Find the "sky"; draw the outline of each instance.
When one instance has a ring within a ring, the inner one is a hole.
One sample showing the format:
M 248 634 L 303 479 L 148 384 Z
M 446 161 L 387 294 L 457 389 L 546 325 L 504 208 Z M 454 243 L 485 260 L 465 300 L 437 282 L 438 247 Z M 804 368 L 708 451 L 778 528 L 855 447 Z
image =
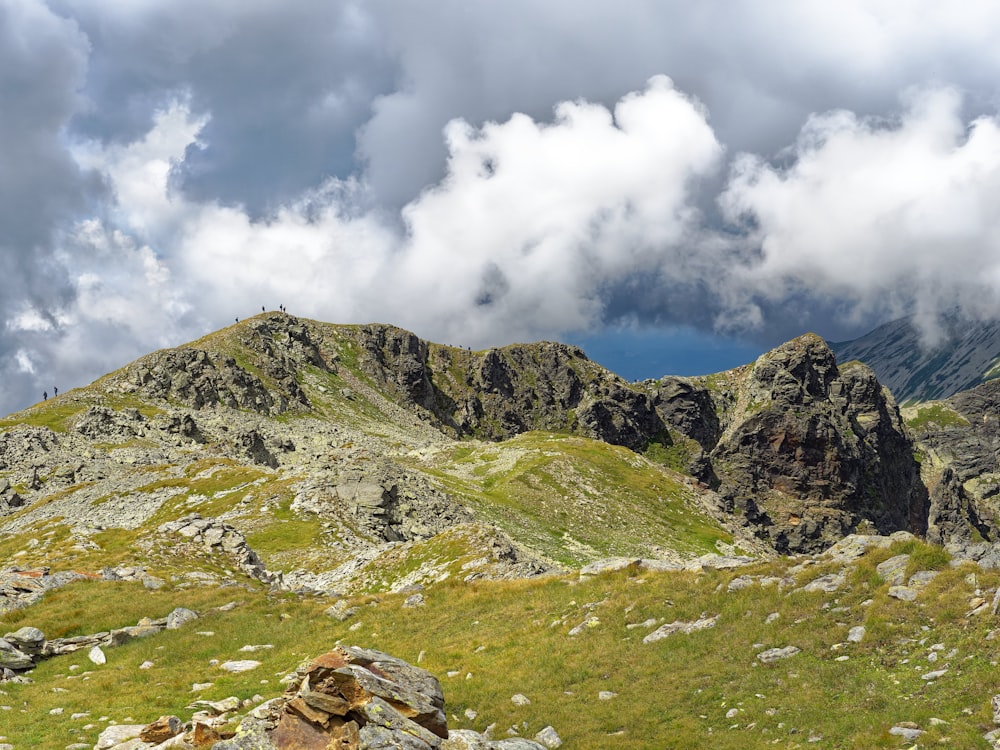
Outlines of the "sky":
M 331 322 L 388 322 L 440 343 L 477 348 L 544 339 L 578 343 L 604 365 L 630 379 L 716 371 L 750 361 L 760 352 L 805 331 L 844 341 L 896 317 L 912 314 L 931 343 L 943 310 L 992 321 L 1000 309 L 1000 3 L 973 0 L 951 5 L 929 0 L 567 0 L 483 2 L 464 0 L 196 0 L 0 0 L 0 414 L 24 408 L 57 386 L 66 392 L 155 349 L 178 345 L 269 308 Z

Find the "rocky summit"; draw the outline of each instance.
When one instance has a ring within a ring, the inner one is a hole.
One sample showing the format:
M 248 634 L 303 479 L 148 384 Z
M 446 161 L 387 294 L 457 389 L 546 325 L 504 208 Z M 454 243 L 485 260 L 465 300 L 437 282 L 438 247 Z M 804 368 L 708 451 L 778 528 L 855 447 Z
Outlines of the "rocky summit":
M 598 747 L 896 746 L 897 739 L 1000 747 L 987 707 L 1000 690 L 985 670 L 1000 659 L 991 644 L 1000 593 L 998 386 L 992 381 L 945 399 L 900 407 L 872 370 L 858 361 L 840 363 L 824 340 L 807 333 L 734 370 L 701 377 L 626 382 L 570 346 L 545 341 L 479 351 L 437 344 L 390 325 L 335 325 L 268 312 L 178 348 L 154 352 L 97 381 L 0 420 L 0 685 L 0 748 L 305 747 L 509 748 Z M 850 716 L 839 723 L 773 696 L 794 695 L 821 705 L 853 679 Z M 954 710 L 947 718 L 910 710 L 924 701 Z M 682 682 L 653 687 L 659 663 Z

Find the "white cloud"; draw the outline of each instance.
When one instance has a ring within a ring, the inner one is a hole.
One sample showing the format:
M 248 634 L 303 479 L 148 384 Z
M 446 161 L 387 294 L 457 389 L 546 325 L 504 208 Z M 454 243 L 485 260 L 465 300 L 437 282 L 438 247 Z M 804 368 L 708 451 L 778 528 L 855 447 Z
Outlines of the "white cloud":
M 589 327 L 601 318 L 607 288 L 634 274 L 655 274 L 697 230 L 698 216 L 692 201 L 693 182 L 717 170 L 723 153 L 699 105 L 675 89 L 668 78 L 653 78 L 645 90 L 622 98 L 612 112 L 598 104 L 565 101 L 556 108 L 554 123 L 539 123 L 522 114 L 477 128 L 458 120 L 447 127 L 448 169 L 445 179 L 402 210 L 411 236 L 393 275 L 395 285 L 424 295 L 425 301 L 410 314 L 427 327 L 445 319 L 452 337 L 465 336 L 475 343 L 506 337 L 536 336 Z
M 103 173 L 116 198 L 109 223 L 93 219 L 78 224 L 74 253 L 64 256 L 77 281 L 77 325 L 89 318 L 121 321 L 139 342 L 153 329 L 177 335 L 197 324 L 210 328 L 282 303 L 296 313 L 336 321 L 386 320 L 419 330 L 423 335 L 471 344 L 494 343 L 588 327 L 600 319 L 606 287 L 634 273 L 657 273 L 682 242 L 697 231 L 698 216 L 691 203 L 691 189 L 698 178 L 718 169 L 722 152 L 700 106 L 659 76 L 643 90 L 623 97 L 613 111 L 583 101 L 559 104 L 552 123 L 539 123 L 522 114 L 478 129 L 457 120 L 447 128 L 448 168 L 445 178 L 403 209 L 406 231 L 395 230 L 370 204 L 363 182 L 333 179 L 266 218 L 254 219 L 242 208 L 192 200 L 171 188 L 170 169 L 198 139 L 205 120 L 192 115 L 185 101 L 174 104 L 155 118 L 152 130 L 134 143 L 102 147 L 92 142 L 79 151 L 82 163 Z
M 799 290 L 854 302 L 859 309 L 915 311 L 929 317 L 958 305 L 973 315 L 1000 313 L 1000 218 L 995 209 L 995 197 L 1000 189 L 1000 121 L 983 116 L 966 125 L 961 116 L 962 97 L 951 88 L 910 93 L 905 111 L 897 120 L 887 122 L 838 111 L 812 117 L 788 155 L 792 165 L 778 168 L 755 156 L 743 155 L 735 161 L 731 180 L 720 201 L 730 220 L 752 220 L 763 257 L 742 278 L 748 289 L 777 300 Z
M 30 375 L 34 375 L 36 371 L 33 363 L 28 353 L 22 349 L 18 349 L 15 354 L 15 360 L 17 372 Z

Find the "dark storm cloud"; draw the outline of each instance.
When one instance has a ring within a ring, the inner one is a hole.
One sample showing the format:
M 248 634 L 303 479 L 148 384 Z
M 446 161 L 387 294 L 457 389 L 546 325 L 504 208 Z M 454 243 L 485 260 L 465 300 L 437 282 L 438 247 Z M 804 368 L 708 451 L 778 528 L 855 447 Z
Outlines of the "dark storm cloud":
M 87 41 L 72 21 L 61 19 L 35 3 L 0 3 L 0 275 L 4 287 L 0 297 L 0 316 L 7 323 L 28 303 L 34 306 L 46 327 L 55 328 L 53 310 L 73 296 L 64 268 L 55 255 L 55 236 L 78 214 L 88 209 L 88 197 L 99 185 L 81 171 L 66 149 L 64 129 L 78 102 L 78 88 L 84 80 L 88 50 Z M 48 364 L 42 361 L 35 363 L 21 346 L 22 340 L 6 326 L 0 328 L 0 378 L 4 383 L 4 405 L 26 401 L 31 384 L 17 376 L 35 367 L 42 369 Z
M 399 71 L 385 49 L 381 30 L 367 14 L 364 3 L 322 0 L 289 3 L 176 1 L 168 3 L 127 3 L 112 9 L 101 3 L 59 0 L 59 8 L 76 19 L 93 44 L 86 90 L 92 105 L 73 122 L 77 133 L 106 142 L 127 142 L 143 136 L 152 125 L 154 113 L 179 97 L 187 98 L 195 115 L 209 114 L 198 145 L 190 146 L 175 171 L 176 184 L 192 199 L 244 204 L 255 214 L 278 207 L 331 176 L 346 177 L 356 171 L 354 133 L 368 118 L 374 97 L 390 91 Z

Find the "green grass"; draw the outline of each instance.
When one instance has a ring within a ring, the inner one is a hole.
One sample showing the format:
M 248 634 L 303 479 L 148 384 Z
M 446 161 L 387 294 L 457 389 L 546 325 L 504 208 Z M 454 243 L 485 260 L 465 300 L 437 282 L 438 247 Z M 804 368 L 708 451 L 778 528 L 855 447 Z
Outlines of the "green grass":
M 263 589 L 168 588 L 150 592 L 135 584 L 83 582 L 52 593 L 40 604 L 0 620 L 5 631 L 31 623 L 50 635 L 69 635 L 129 625 L 144 616 L 164 616 L 176 605 L 200 610 L 205 616 L 183 628 L 107 650 L 108 665 L 93 667 L 82 653 L 50 659 L 34 671 L 32 685 L 4 685 L 0 705 L 11 705 L 0 731 L 16 747 L 61 748 L 73 741 L 93 742 L 104 723 L 98 717 L 145 722 L 171 712 L 187 719 L 191 699 L 280 694 L 279 676 L 339 641 L 388 651 L 431 670 L 443 683 L 450 726 L 481 730 L 494 723 L 499 737 L 513 724 L 528 737 L 551 723 L 569 748 L 671 748 L 727 750 L 773 747 L 904 748 L 887 730 L 899 721 L 914 721 L 925 731 L 918 746 L 986 747 L 981 735 L 992 727 L 989 698 L 1000 691 L 1000 639 L 990 639 L 993 618 L 965 615 L 975 586 L 988 591 L 1000 584 L 1000 572 L 946 567 L 913 604 L 887 597 L 888 586 L 869 574 L 878 560 L 894 550 L 880 550 L 859 562 L 846 587 L 832 594 L 800 591 L 799 586 L 831 568 L 829 562 L 804 569 L 793 587 L 757 584 L 730 592 L 726 585 L 738 575 L 784 576 L 790 563 L 780 560 L 737 571 L 656 574 L 614 573 L 580 581 L 574 576 L 523 581 L 463 583 L 455 577 L 425 589 L 426 607 L 402 609 L 403 594 L 357 597 L 358 615 L 342 624 L 321 615 L 329 600 L 267 594 Z M 716 628 L 646 644 L 641 640 L 653 627 L 627 628 L 652 617 L 657 624 L 698 619 L 703 614 L 720 615 Z M 243 657 L 264 662 L 256 671 L 226 676 L 209 662 Z M 803 649 L 794 657 L 768 666 L 754 657 L 762 649 L 789 645 Z M 853 625 L 867 626 L 862 643 L 844 644 Z M 572 637 L 568 631 L 591 616 L 598 624 Z M 920 674 L 943 667 L 946 676 L 928 683 Z M 531 698 L 529 706 L 515 706 L 509 699 L 517 691 Z M 231 599 L 240 603 L 231 613 L 210 611 Z M 240 647 L 268 643 L 274 648 L 244 654 Z M 214 682 L 204 693 L 191 693 L 192 682 Z M 89 710 L 90 717 L 73 722 L 68 715 Z M 612 700 L 598 700 L 600 690 L 618 694 Z M 47 714 L 53 707 L 65 710 L 55 721 Z M 467 708 L 479 713 L 472 722 L 463 715 Z M 147 659 L 155 663 L 151 670 L 137 669 Z M 917 544 L 908 553 L 930 555 Z M 932 717 L 948 722 L 934 727 Z
M 643 454 L 650 461 L 661 464 L 679 473 L 688 474 L 691 460 L 701 451 L 701 446 L 694 440 L 685 436 L 678 432 L 670 436 L 670 440 L 665 444 L 661 441 L 655 441 L 649 444 Z
M 444 453 L 431 465 L 422 464 L 418 467 L 434 476 L 446 491 L 462 500 L 481 517 L 554 560 L 567 565 L 576 565 L 603 557 L 625 555 L 650 556 L 653 546 L 668 547 L 690 556 L 716 551 L 718 542 L 729 544 L 733 539 L 704 511 L 696 494 L 677 473 L 622 448 L 586 438 L 555 433 L 530 432 L 501 443 L 466 443 Z
M 934 403 L 927 405 L 920 405 L 908 408 L 906 420 L 907 426 L 915 430 L 935 426 L 940 428 L 955 427 L 965 427 L 969 426 L 968 420 L 956 411 L 942 403 Z

